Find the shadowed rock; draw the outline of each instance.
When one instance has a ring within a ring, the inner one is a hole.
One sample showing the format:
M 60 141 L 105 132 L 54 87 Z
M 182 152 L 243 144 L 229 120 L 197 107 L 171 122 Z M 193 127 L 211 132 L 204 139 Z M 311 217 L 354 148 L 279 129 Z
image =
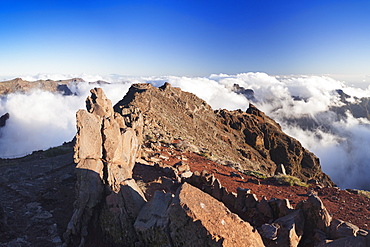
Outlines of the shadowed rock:
M 7 113 L 3 115 L 0 117 L 0 127 L 4 127 L 5 126 L 8 119 L 9 119 L 10 115 L 11 114 Z
M 325 232 L 326 230 L 330 225 L 332 218 L 328 212 L 320 198 L 316 195 L 312 194 L 308 197 L 307 201 L 303 201 L 298 204 L 296 208 L 297 209 L 301 209 L 303 212 L 305 219 L 305 235 L 306 233 L 308 237 L 309 236 L 313 235 L 313 229 L 317 229 L 321 230 Z
M 147 246 L 171 246 L 171 238 L 169 235 L 168 225 L 169 223 L 168 215 L 167 211 L 169 206 L 172 201 L 172 194 L 160 191 L 156 191 L 152 199 L 143 207 L 138 216 L 135 222 L 134 226 L 138 234 L 142 244 L 144 244 Z

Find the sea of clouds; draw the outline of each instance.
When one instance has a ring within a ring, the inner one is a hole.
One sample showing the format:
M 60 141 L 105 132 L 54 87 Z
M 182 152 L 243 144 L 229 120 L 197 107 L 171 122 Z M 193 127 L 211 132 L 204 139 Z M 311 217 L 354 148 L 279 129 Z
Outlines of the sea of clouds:
M 209 103 L 214 109 L 225 108 L 230 110 L 239 109 L 246 110 L 250 102 L 242 95 L 233 92 L 232 87 L 236 84 L 254 91 L 256 100 L 255 105 L 279 123 L 286 133 L 296 138 L 307 148 L 319 157 L 324 171 L 342 188 L 356 188 L 370 190 L 370 181 L 368 180 L 370 173 L 370 122 L 366 119 L 356 119 L 349 113 L 343 118 L 338 118 L 333 112 L 327 111 L 333 106 L 341 106 L 337 89 L 342 89 L 346 94 L 359 97 L 370 97 L 370 85 L 366 88 L 358 88 L 348 85 L 344 82 L 324 76 L 287 76 L 283 77 L 273 76 L 263 73 L 244 73 L 236 75 L 215 74 L 208 77 L 187 77 L 171 76 L 149 77 L 134 77 L 114 75 L 107 76 L 75 75 L 58 75 L 42 74 L 34 76 L 23 76 L 24 80 L 34 81 L 40 79 L 50 79 L 57 80 L 81 77 L 87 82 L 71 85 L 70 89 L 76 95 L 64 96 L 60 94 L 36 90 L 26 94 L 17 93 L 8 95 L 0 98 L 0 115 L 7 112 L 11 115 L 6 126 L 0 129 L 0 157 L 9 158 L 23 156 L 36 150 L 45 149 L 62 144 L 63 142 L 72 140 L 75 134 L 75 114 L 78 109 L 85 108 L 85 99 L 89 94 L 89 90 L 97 85 L 86 83 L 104 79 L 111 84 L 101 84 L 108 98 L 112 100 L 113 104 L 119 101 L 127 92 L 131 84 L 145 82 L 161 87 L 165 81 L 185 91 L 192 92 Z M 330 128 L 305 129 L 289 121 L 289 119 L 302 117 L 313 119 L 319 124 Z M 303 100 L 294 100 L 292 96 L 298 97 Z M 355 97 L 348 100 L 355 101 Z

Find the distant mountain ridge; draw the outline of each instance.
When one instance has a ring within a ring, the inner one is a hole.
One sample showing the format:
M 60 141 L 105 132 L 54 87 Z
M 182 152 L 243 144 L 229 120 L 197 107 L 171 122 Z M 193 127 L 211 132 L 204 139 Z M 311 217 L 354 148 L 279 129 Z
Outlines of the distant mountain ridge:
M 20 78 L 17 78 L 12 80 L 0 82 L 0 95 L 4 95 L 18 92 L 25 93 L 30 91 L 34 89 L 38 89 L 53 92 L 60 92 L 66 95 L 71 95 L 72 93 L 68 87 L 69 83 L 77 83 L 84 82 L 84 80 L 80 78 L 74 78 L 67 80 L 57 80 L 59 81 L 49 80 L 26 81 Z
M 321 117 L 326 118 L 330 116 L 336 120 L 340 120 L 340 118 L 346 118 L 347 112 L 351 114 L 354 118 L 364 118 L 370 120 L 370 97 L 363 97 L 359 98 L 346 94 L 342 89 L 338 89 L 334 91 L 338 96 L 342 105 L 340 106 L 330 106 L 328 110 L 317 114 L 318 115 L 314 118 L 311 116 L 298 116 L 294 117 L 284 118 L 284 121 L 290 124 L 297 125 L 305 130 L 314 130 L 320 128 L 329 131 L 331 128 L 331 121 L 329 124 L 325 121 L 321 121 Z M 261 100 L 257 99 L 252 89 L 247 89 L 235 83 L 232 88 L 235 93 L 240 94 L 247 98 L 247 99 L 253 103 L 260 103 Z M 303 101 L 308 100 L 298 96 L 292 95 L 293 101 Z

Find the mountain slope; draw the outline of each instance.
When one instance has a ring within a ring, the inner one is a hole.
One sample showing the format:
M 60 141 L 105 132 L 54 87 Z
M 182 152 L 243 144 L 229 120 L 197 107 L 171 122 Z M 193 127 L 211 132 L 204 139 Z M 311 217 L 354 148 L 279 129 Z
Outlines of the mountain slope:
M 150 84 L 134 84 L 124 98 L 114 106 L 115 111 L 120 113 L 127 118 L 132 116 L 133 109 L 139 109 L 137 114 L 142 114 L 144 121 L 143 135 L 146 140 L 170 143 L 174 140 L 179 140 L 179 145 L 201 154 L 221 163 L 232 166 L 240 170 L 256 171 L 268 175 L 274 175 L 278 164 L 283 164 L 290 175 L 294 175 L 305 181 L 314 179 L 325 185 L 334 185 L 329 177 L 322 172 L 318 158 L 307 150 L 295 139 L 286 135 L 277 123 L 252 105 L 246 112 L 221 110 L 214 111 L 206 102 L 200 99 L 193 94 L 185 92 L 167 83 L 158 89 Z

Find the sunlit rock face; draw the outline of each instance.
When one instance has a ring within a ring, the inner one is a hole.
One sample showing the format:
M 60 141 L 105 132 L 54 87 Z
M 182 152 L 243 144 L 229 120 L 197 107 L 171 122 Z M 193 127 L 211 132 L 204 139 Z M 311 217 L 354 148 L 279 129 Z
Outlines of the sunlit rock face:
M 101 88 L 94 88 L 86 101 L 87 110 L 79 110 L 76 115 L 77 123 L 77 130 L 74 159 L 76 164 L 77 179 L 77 198 L 75 204 L 75 210 L 65 235 L 67 245 L 83 244 L 88 237 L 98 232 L 113 244 L 119 244 L 126 243 L 133 244 L 138 240 L 133 225 L 141 207 L 145 204 L 146 200 L 142 192 L 132 178 L 132 170 L 140 148 L 138 138 L 134 129 L 126 126 L 124 119 L 120 114 L 114 112 L 111 101 L 106 96 Z

